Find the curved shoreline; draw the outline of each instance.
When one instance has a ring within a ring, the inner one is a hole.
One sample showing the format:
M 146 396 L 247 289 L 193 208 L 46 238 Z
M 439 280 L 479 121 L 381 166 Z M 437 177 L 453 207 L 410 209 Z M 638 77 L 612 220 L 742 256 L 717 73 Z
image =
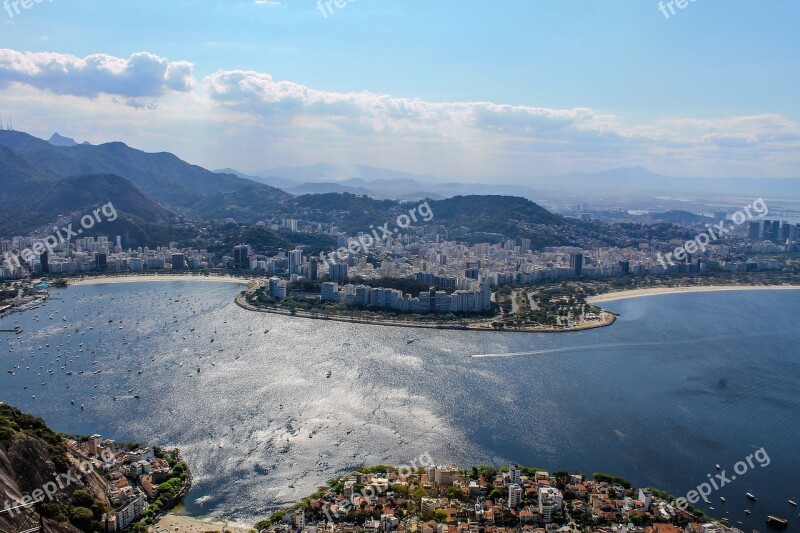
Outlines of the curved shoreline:
M 184 281 L 219 282 L 224 283 L 233 283 L 245 285 L 249 285 L 253 280 L 248 278 L 244 278 L 221 276 L 200 276 L 173 274 L 160 274 L 156 275 L 134 275 L 102 276 L 78 278 L 66 278 L 68 285 L 78 286 L 83 285 L 111 284 L 145 282 Z
M 745 291 L 788 290 L 800 290 L 800 285 L 709 285 L 707 286 L 691 286 L 635 289 L 610 292 L 594 296 L 587 298 L 587 302 L 592 304 L 609 302 L 623 299 L 674 294 L 678 294 L 702 292 Z
M 599 322 L 583 324 L 569 328 L 534 328 L 496 329 L 491 326 L 492 319 L 485 322 L 479 322 L 465 325 L 461 324 L 433 324 L 351 317 L 339 316 L 303 311 L 292 312 L 285 309 L 256 307 L 246 302 L 241 294 L 236 299 L 236 304 L 248 311 L 267 313 L 314 320 L 321 320 L 369 325 L 425 329 L 457 330 L 479 332 L 512 333 L 568 333 L 610 326 L 616 321 L 617 314 L 603 310 L 603 320 Z

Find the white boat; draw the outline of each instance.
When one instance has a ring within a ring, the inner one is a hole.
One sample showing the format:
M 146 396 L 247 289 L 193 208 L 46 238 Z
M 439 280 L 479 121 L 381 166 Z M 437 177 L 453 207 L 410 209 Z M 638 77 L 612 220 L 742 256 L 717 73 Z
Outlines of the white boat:
M 788 503 L 792 505 L 792 506 L 796 506 L 798 505 L 797 502 L 796 502 L 792 500 L 788 500 Z
M 723 503 L 724 502 L 726 501 L 724 497 L 720 497 L 720 499 Z

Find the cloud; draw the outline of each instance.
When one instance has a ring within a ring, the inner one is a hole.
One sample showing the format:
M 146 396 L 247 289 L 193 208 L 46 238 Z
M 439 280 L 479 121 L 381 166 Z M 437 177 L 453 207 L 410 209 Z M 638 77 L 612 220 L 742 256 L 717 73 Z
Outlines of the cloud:
M 174 91 L 181 92 L 191 91 L 195 84 L 192 64 L 184 61 L 173 62 L 147 52 L 136 53 L 126 59 L 104 54 L 95 54 L 82 58 L 67 54 L 20 52 L 8 49 L 0 49 L 0 87 L 6 87 L 12 83 L 21 83 L 62 95 L 94 97 L 100 94 L 109 94 L 132 98 L 155 98 Z
M 712 117 L 665 117 L 644 121 L 590 107 L 551 108 L 490 102 L 436 102 L 369 92 L 332 92 L 286 80 L 275 80 L 269 73 L 241 70 L 220 70 L 195 81 L 192 63 L 165 59 L 145 51 L 125 59 L 99 53 L 82 58 L 58 53 L 25 53 L 0 49 L 0 110 L 14 110 L 14 124 L 21 128 L 27 119 L 49 136 L 58 123 L 69 123 L 74 136 L 98 142 L 116 139 L 147 149 L 173 151 L 185 158 L 213 168 L 235 166 L 247 170 L 317 162 L 360 163 L 428 174 L 525 176 L 641 165 L 665 174 L 710 175 L 794 176 L 800 166 L 800 126 L 789 118 L 773 113 Z
M 202 85 L 212 100 L 236 110 L 260 114 L 269 117 L 304 115 L 321 119 L 350 132 L 375 133 L 397 132 L 413 127 L 421 129 L 436 128 L 443 132 L 460 128 L 473 128 L 486 132 L 531 137 L 553 135 L 563 135 L 564 131 L 590 128 L 596 113 L 587 108 L 553 109 L 503 105 L 486 102 L 464 103 L 432 103 L 417 99 L 398 98 L 369 92 L 345 93 L 321 91 L 288 81 L 276 81 L 268 74 L 249 71 L 219 71 L 204 79 Z

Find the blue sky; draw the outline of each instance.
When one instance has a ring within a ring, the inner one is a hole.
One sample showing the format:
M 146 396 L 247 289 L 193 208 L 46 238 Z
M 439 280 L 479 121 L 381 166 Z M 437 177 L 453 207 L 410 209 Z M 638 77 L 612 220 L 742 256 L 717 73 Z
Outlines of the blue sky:
M 695 0 L 666 19 L 654 0 L 567 0 L 423 1 L 353 0 L 323 16 L 316 0 L 245 1 L 45 0 L 12 16 L 0 10 L 0 48 L 7 49 L 0 61 L 0 112 L 13 117 L 16 127 L 41 136 L 56 131 L 95 142 L 118 139 L 148 150 L 167 150 L 208 167 L 232 166 L 249 171 L 276 166 L 334 162 L 344 164 L 364 163 L 410 171 L 464 176 L 494 174 L 519 176 L 642 165 L 667 174 L 797 176 L 800 113 L 796 96 L 800 82 L 800 3 L 791 1 Z M 116 80 L 90 73 L 80 61 L 99 53 L 123 62 L 141 52 L 165 70 L 119 66 Z M 40 73 L 42 64 L 53 65 L 53 55 L 70 66 L 64 75 Z M 164 81 L 167 70 L 174 77 L 155 87 L 153 75 Z M 34 65 L 21 68 L 21 56 Z M 231 75 L 245 71 L 259 76 Z

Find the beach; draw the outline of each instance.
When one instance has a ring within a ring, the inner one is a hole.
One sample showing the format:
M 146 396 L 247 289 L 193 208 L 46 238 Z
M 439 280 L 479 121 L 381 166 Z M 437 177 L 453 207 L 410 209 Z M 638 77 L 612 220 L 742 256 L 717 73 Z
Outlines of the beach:
M 146 282 L 181 281 L 196 281 L 232 283 L 247 285 L 251 283 L 252 279 L 223 276 L 204 276 L 182 275 L 170 275 L 161 274 L 157 275 L 136 275 L 104 276 L 90 277 L 75 279 L 68 279 L 68 285 L 85 285 L 108 284 Z
M 217 519 L 213 520 L 207 520 L 169 513 L 158 520 L 154 526 L 150 528 L 150 531 L 160 533 L 164 532 L 173 533 L 221 533 L 224 531 L 235 533 L 247 533 L 253 529 L 242 524 L 236 524 Z
M 611 292 L 591 297 L 586 300 L 590 303 L 595 304 L 630 298 L 660 295 L 701 292 L 737 291 L 774 290 L 795 290 L 800 289 L 800 286 L 792 285 L 777 285 L 773 286 L 755 285 L 710 285 L 708 286 L 670 287 L 637 289 L 631 290 Z

